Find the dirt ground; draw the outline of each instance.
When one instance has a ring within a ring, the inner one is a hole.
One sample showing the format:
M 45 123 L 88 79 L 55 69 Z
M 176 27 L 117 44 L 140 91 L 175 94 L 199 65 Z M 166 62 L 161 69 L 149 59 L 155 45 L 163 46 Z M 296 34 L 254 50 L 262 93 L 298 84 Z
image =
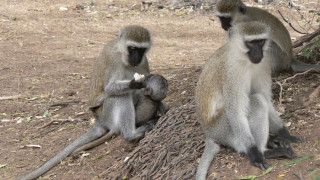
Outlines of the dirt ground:
M 147 28 L 152 32 L 153 44 L 148 56 L 152 73 L 163 74 L 169 81 L 169 95 L 165 101 L 171 107 L 180 106 L 190 101 L 193 97 L 196 79 L 200 72 L 203 65 L 210 55 L 224 43 L 226 36 L 219 23 L 212 13 L 204 13 L 187 9 L 173 10 L 169 8 L 162 8 L 143 7 L 138 0 L 130 1 L 110 0 L 84 1 L 69 0 L 71 1 L 4 0 L 0 8 L 0 97 L 4 97 L 8 100 L 0 100 L 0 179 L 14 179 L 36 168 L 54 155 L 92 126 L 93 118 L 87 107 L 90 76 L 94 64 L 105 43 L 109 40 L 115 38 L 119 29 L 125 25 L 138 24 Z M 284 112 L 281 116 L 291 133 L 303 137 L 305 142 L 293 145 L 295 152 L 301 157 L 312 155 L 309 159 L 276 169 L 260 178 L 264 179 L 315 179 L 320 176 L 320 147 L 320 101 L 318 97 L 312 104 L 306 106 L 302 104 L 308 100 L 309 96 L 319 84 L 320 75 L 315 73 L 308 73 L 288 81 L 284 86 Z M 69 157 L 43 176 L 50 179 L 113 179 L 105 174 L 109 168 L 122 162 L 140 143 L 127 143 L 122 137 L 115 137 L 107 143 L 80 155 L 75 157 Z M 244 155 L 240 155 L 231 151 L 223 150 L 216 160 L 222 163 L 213 163 L 209 173 L 211 179 L 237 179 L 242 176 L 261 174 L 261 170 L 252 166 Z M 270 165 L 275 166 L 288 162 L 288 160 L 268 160 Z M 279 86 L 273 85 L 275 104 L 278 104 Z M 288 26 L 291 36 L 297 38 L 302 36 Z M 280 82 L 293 74 L 284 74 L 274 80 Z M 53 120 L 57 121 L 49 124 Z

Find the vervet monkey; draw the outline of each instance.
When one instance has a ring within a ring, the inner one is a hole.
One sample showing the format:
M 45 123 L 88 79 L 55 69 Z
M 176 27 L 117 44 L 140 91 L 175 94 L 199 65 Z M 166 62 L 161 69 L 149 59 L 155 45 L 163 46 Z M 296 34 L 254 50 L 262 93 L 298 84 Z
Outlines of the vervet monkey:
M 231 147 L 238 152 L 246 154 L 253 165 L 260 167 L 262 169 L 268 168 L 265 158 L 270 158 L 282 156 L 290 158 L 296 157 L 290 146 L 291 141 L 295 140 L 296 137 L 290 135 L 283 125 L 281 120 L 273 106 L 272 101 L 271 82 L 271 59 L 268 52 L 270 44 L 270 29 L 265 23 L 251 21 L 238 23 L 229 29 L 229 41 L 214 53 L 205 65 L 200 76 L 197 84 L 195 97 L 197 114 L 206 138 L 206 145 L 200 161 L 196 176 L 196 180 L 204 180 L 210 165 L 213 159 L 220 150 L 219 144 Z M 268 140 L 269 131 L 279 135 L 281 137 L 289 137 L 284 139 L 289 143 L 273 149 L 267 149 L 266 145 Z M 281 136 L 284 131 L 287 136 Z
M 158 118 L 156 117 L 158 112 L 162 115 L 164 115 L 169 109 L 167 105 L 162 102 L 161 101 L 166 97 L 168 89 L 168 85 L 167 81 L 164 77 L 160 75 L 153 74 L 148 76 L 147 75 L 145 82 L 145 88 L 142 89 L 138 91 L 135 91 L 134 102 L 136 113 L 136 123 L 139 124 L 143 124 L 150 120 L 151 119 L 155 119 L 155 117 L 157 121 Z
M 25 180 L 34 179 L 42 175 L 60 162 L 78 148 L 101 137 L 108 131 L 113 134 L 122 134 L 127 141 L 131 141 L 143 137 L 147 129 L 151 129 L 149 124 L 143 124 L 136 128 L 136 124 L 135 120 L 136 114 L 134 106 L 133 97 L 135 91 L 144 88 L 144 81 L 135 79 L 133 74 L 138 73 L 146 76 L 150 74 L 149 67 L 146 55 L 151 46 L 151 39 L 150 32 L 146 29 L 140 26 L 127 26 L 120 30 L 118 38 L 109 42 L 104 48 L 97 61 L 92 74 L 90 89 L 90 107 L 93 112 L 96 121 L 93 127 L 87 132 L 81 136 L 51 159 L 36 170 L 18 179 Z
M 141 89 L 134 92 L 133 98 L 133 102 L 135 109 L 135 122 L 137 126 L 142 125 L 146 123 L 151 125 L 150 127 L 156 124 L 160 116 L 157 116 L 158 112 L 163 115 L 170 109 L 165 103 L 161 102 L 166 97 L 168 90 L 168 85 L 167 81 L 162 75 L 151 74 L 146 77 L 145 82 L 145 87 Z M 100 138 L 81 147 L 74 151 L 74 153 L 85 150 L 90 149 L 99 145 L 105 142 L 111 138 L 113 134 L 109 132 L 107 134 Z M 100 106 L 103 104 L 101 103 L 100 104 L 96 104 L 95 108 Z M 102 103 L 105 99 L 100 99 Z
M 259 21 L 267 24 L 271 28 L 270 39 L 271 37 L 270 48 L 270 53 L 272 60 L 272 76 L 276 76 L 282 71 L 291 69 L 295 72 L 303 72 L 309 69 L 313 68 L 320 71 L 320 65 L 308 64 L 298 61 L 293 58 L 292 45 L 290 35 L 288 31 L 281 21 L 276 17 L 270 13 L 264 10 L 258 8 L 252 7 L 246 7 L 244 3 L 240 0 L 221 0 L 216 4 L 215 15 L 220 18 L 221 25 L 224 30 L 228 30 L 232 25 L 238 22 L 249 21 Z

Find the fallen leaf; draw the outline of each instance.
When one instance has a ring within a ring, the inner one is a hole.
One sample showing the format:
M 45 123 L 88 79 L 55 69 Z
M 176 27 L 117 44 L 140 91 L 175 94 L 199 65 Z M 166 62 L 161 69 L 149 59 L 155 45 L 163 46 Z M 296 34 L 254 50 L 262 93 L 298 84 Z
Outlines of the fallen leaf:
M 73 73 L 70 75 L 74 76 L 79 75 L 79 73 Z
M 60 6 L 59 11 L 67 11 L 69 9 L 65 7 L 61 7 Z
M 90 155 L 90 153 L 85 153 L 81 155 L 81 158 L 86 157 Z
M 27 99 L 28 101 L 32 101 L 38 99 L 38 97 L 32 97 Z
M 23 122 L 21 121 L 24 121 L 24 118 L 19 118 L 16 123 L 18 124 Z
M 43 117 L 47 117 L 49 113 L 49 112 L 50 111 L 46 110 L 43 115 Z

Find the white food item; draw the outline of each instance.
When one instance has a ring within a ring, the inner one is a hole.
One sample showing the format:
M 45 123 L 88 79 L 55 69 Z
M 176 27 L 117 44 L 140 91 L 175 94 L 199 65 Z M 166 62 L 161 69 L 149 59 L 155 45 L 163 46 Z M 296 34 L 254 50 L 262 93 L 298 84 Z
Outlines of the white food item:
M 135 73 L 134 76 L 135 81 L 138 82 L 142 82 L 145 78 L 146 77 L 142 74 Z

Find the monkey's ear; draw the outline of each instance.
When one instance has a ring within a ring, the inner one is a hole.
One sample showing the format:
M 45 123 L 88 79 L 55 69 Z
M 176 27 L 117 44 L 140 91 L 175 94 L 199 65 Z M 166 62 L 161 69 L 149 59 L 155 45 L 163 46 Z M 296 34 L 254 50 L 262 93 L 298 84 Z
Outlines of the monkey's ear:
M 241 3 L 240 5 L 239 3 L 239 9 L 240 13 L 245 14 L 247 10 L 247 6 L 246 8 L 245 4 Z
M 144 87 L 143 94 L 146 95 L 151 95 L 152 93 L 152 89 L 148 87 L 146 87 L 145 89 Z

